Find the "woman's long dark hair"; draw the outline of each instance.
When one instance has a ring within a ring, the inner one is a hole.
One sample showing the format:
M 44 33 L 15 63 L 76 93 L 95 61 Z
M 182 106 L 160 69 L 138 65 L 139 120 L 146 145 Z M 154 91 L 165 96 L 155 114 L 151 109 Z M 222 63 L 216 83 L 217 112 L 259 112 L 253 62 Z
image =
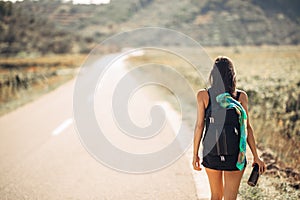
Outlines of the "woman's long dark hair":
M 230 93 L 231 95 L 235 95 L 236 87 L 236 76 L 234 67 L 232 62 L 229 57 L 222 56 L 218 56 L 215 60 L 213 68 L 210 74 L 209 81 L 211 85 L 211 87 L 214 91 L 219 93 L 226 92 Z

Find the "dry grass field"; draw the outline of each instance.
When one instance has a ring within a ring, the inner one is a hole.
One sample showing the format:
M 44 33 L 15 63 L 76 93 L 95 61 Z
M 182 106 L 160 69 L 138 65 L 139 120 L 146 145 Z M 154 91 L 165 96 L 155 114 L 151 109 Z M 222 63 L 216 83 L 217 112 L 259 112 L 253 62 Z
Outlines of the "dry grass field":
M 35 99 L 41 95 L 50 91 L 74 77 L 76 69 L 79 67 L 86 55 L 52 55 L 54 56 L 49 56 L 33 58 L 0 58 L 0 116 L 26 103 Z

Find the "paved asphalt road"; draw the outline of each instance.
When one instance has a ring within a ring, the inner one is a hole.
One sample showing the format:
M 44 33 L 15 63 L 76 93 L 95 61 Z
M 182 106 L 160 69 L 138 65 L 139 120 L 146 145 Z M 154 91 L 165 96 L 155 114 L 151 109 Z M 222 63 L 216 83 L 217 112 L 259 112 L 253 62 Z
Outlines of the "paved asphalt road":
M 168 199 L 189 200 L 209 197 L 207 181 L 205 181 L 204 172 L 196 173 L 191 170 L 189 152 L 184 155 L 170 166 L 152 173 L 140 174 L 138 175 L 120 172 L 109 168 L 96 161 L 83 147 L 76 132 L 72 112 L 72 101 L 75 80 L 72 80 L 57 89 L 26 105 L 0 118 L 0 199 L 10 199 L 14 200 L 21 199 L 111 199 Z M 175 137 L 169 122 L 164 130 L 168 136 L 163 136 L 162 143 L 157 145 L 157 149 L 163 146 L 168 139 Z M 137 103 L 132 109 L 133 115 L 140 116 L 142 111 L 136 107 L 146 107 Z M 146 103 L 145 94 L 137 94 L 140 103 Z M 106 123 L 107 130 L 114 130 L 116 125 Z M 138 148 L 133 141 L 132 145 L 122 147 L 122 143 L 117 144 L 120 148 L 133 147 Z M 101 121 L 101 111 L 97 117 Z M 152 149 L 141 149 L 146 152 Z M 126 150 L 133 152 L 135 148 Z M 199 191 L 201 184 L 203 189 Z

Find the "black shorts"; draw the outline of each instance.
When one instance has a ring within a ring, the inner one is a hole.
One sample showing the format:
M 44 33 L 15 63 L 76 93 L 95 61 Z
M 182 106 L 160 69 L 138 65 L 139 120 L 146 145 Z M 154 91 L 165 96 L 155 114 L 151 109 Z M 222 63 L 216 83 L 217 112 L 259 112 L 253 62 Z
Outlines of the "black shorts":
M 204 155 L 202 165 L 207 168 L 218 170 L 230 171 L 234 171 L 239 170 L 236 166 L 238 155 L 226 155 L 222 156 L 212 155 L 209 154 L 205 156 Z M 246 160 L 244 168 L 245 168 L 247 164 L 247 160 Z

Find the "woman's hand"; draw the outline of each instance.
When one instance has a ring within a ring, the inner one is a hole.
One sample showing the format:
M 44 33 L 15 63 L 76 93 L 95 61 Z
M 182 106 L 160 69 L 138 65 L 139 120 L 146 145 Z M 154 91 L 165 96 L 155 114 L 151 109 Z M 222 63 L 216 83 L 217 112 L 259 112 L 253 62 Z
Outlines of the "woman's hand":
M 261 174 L 265 172 L 266 168 L 265 164 L 260 158 L 256 157 L 257 158 L 254 158 L 252 166 L 254 166 L 254 165 L 256 162 L 259 166 L 259 173 Z
M 193 158 L 193 164 L 192 162 L 194 170 L 200 171 L 201 170 L 200 163 L 200 159 L 198 155 L 194 155 Z

